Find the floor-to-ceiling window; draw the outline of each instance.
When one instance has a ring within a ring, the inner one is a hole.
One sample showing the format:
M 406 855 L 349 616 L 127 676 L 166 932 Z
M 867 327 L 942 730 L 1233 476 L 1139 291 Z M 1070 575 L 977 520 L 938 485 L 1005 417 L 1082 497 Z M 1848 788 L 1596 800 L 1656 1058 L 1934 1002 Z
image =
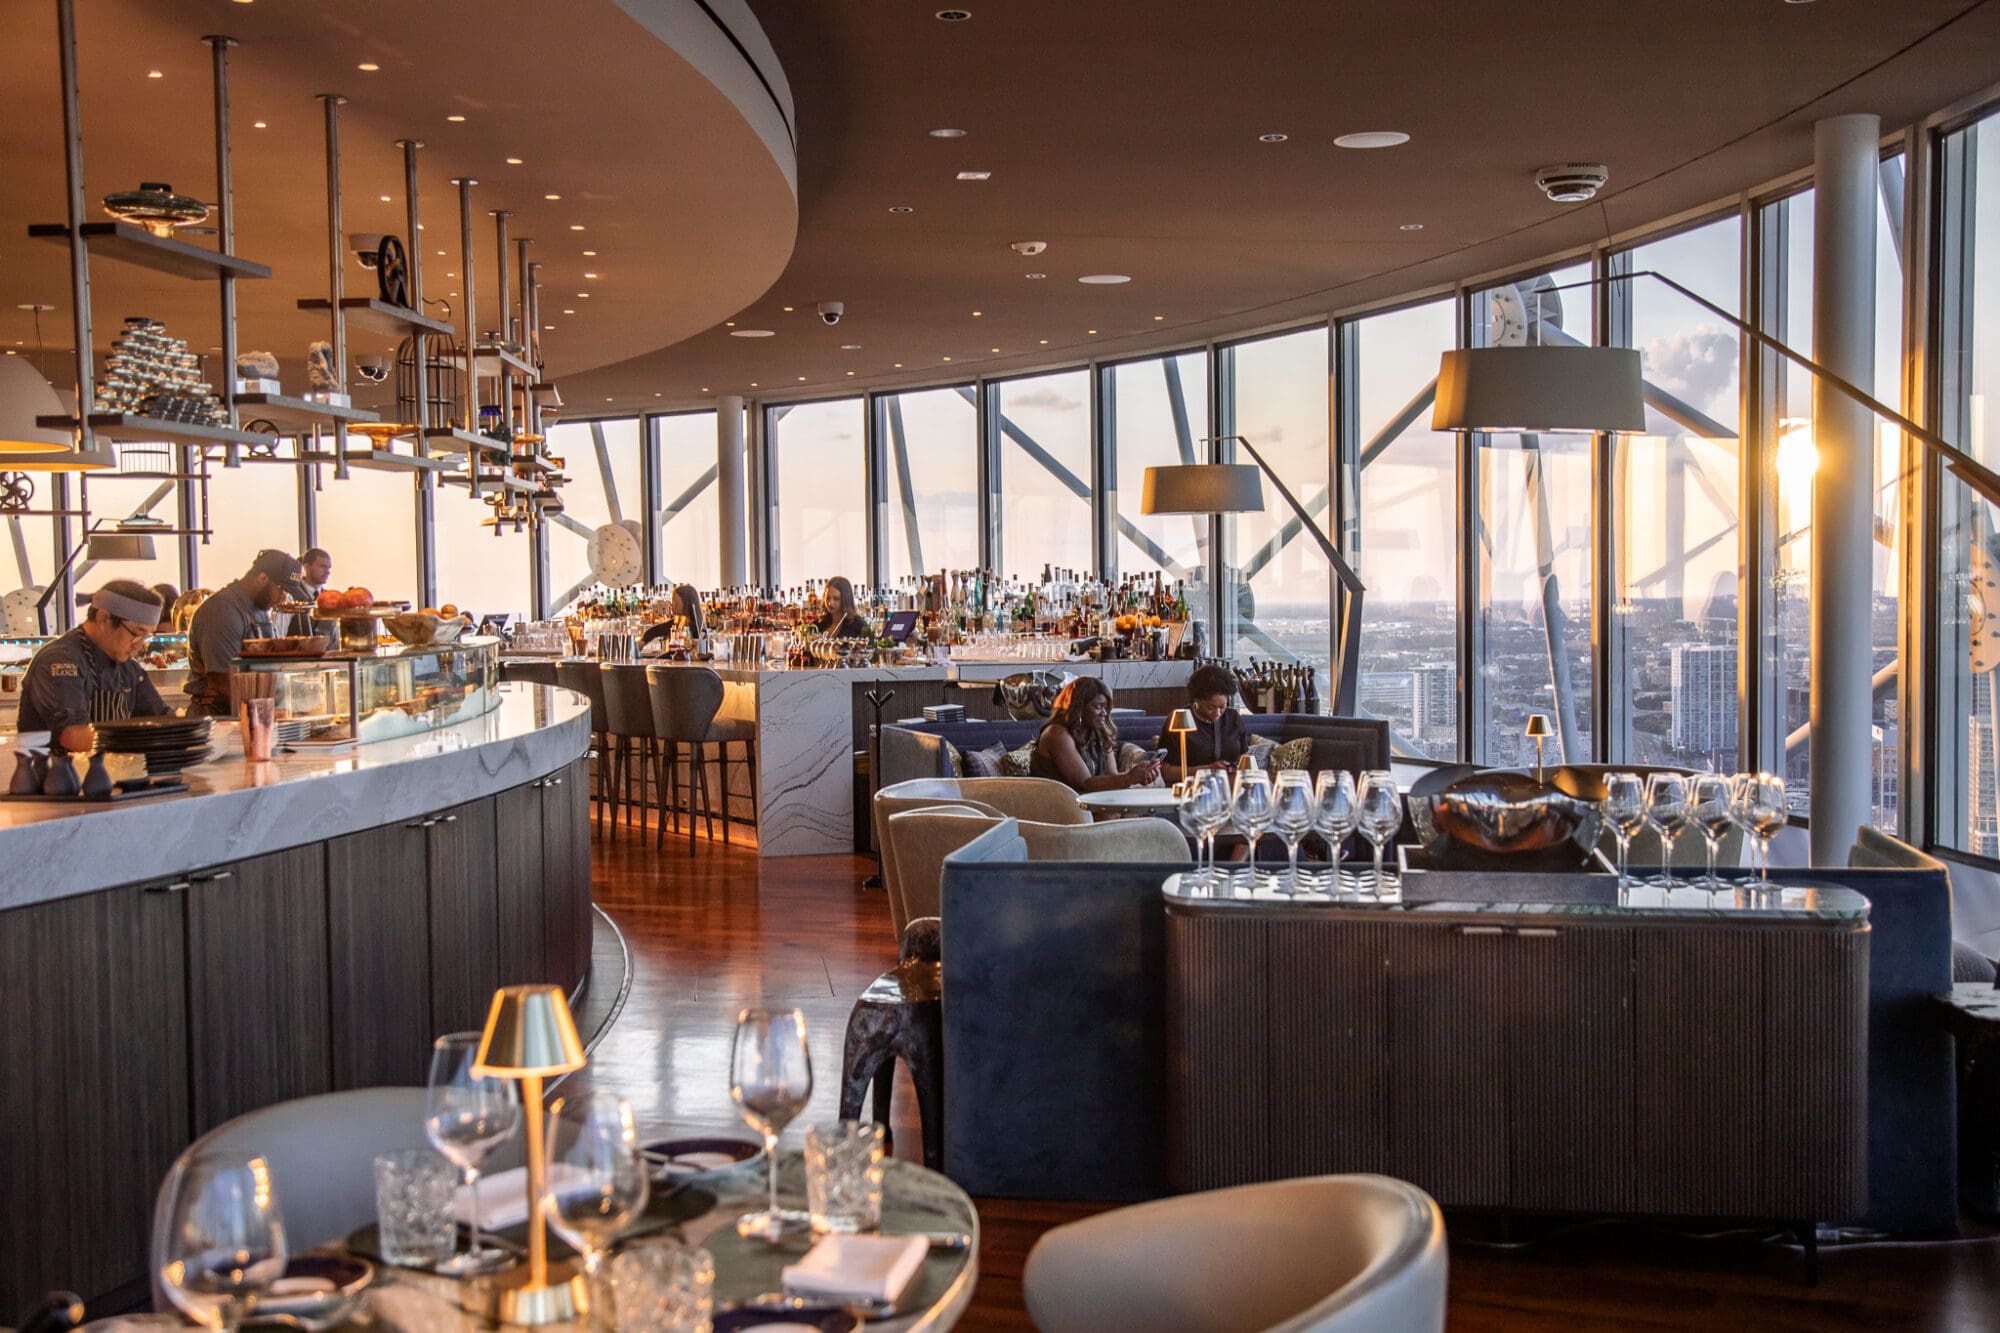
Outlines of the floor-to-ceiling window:
M 781 586 L 797 586 L 841 574 L 859 586 L 869 580 L 865 426 L 862 398 L 774 406 L 767 409 L 769 507 L 774 581 Z
M 1739 767 L 1738 621 L 1741 494 L 1739 436 L 1741 338 L 1737 330 L 1661 283 L 1641 276 L 1612 289 L 1613 340 L 1640 350 L 1645 381 L 1646 434 L 1612 437 L 1611 543 L 1616 583 L 1608 629 L 1609 679 L 1622 684 L 1606 699 L 1609 726 L 1601 751 L 1608 760 L 1733 771 Z M 1731 216 L 1641 245 L 1613 258 L 1623 272 L 1656 271 L 1733 313 L 1740 306 L 1741 230 L 1738 217 Z
M 1476 518 L 1473 558 L 1478 590 L 1474 627 L 1473 697 L 1478 725 L 1473 737 L 1474 758 L 1501 764 L 1533 762 L 1534 746 L 1524 736 L 1525 724 L 1534 713 L 1550 716 L 1557 732 L 1554 754 L 1573 762 L 1589 761 L 1598 754 L 1592 719 L 1593 436 L 1511 433 L 1474 435 Z M 1473 346 L 1591 343 L 1593 304 L 1589 288 L 1554 289 L 1589 277 L 1587 266 L 1579 265 L 1481 290 L 1472 296 L 1471 329 Z
M 1223 631 L 1222 652 L 1226 656 L 1303 663 L 1315 668 L 1323 701 L 1330 696 L 1332 566 L 1266 477 L 1263 512 L 1224 519 Z M 1328 332 L 1322 326 L 1230 345 L 1220 350 L 1222 433 L 1243 435 L 1278 475 L 1324 533 L 1333 531 L 1328 389 Z M 1249 461 L 1225 441 L 1220 452 L 1224 460 Z
M 315 497 L 318 544 L 332 556 L 336 579 L 343 587 L 366 586 L 379 599 L 414 599 L 419 591 L 414 478 L 410 471 L 351 466 L 348 479 L 335 479 L 330 467 L 323 470 L 324 487 Z M 449 490 L 436 501 L 449 502 L 453 497 Z
M 544 520 L 543 532 L 548 554 L 550 613 L 559 613 L 582 593 L 600 583 L 616 588 L 645 580 L 644 557 L 641 423 L 636 417 L 556 425 L 547 432 L 547 450 L 564 460 L 569 483 L 561 492 L 564 512 Z
M 1116 571 L 1120 578 L 1143 576 L 1150 582 L 1156 575 L 1170 588 L 1183 584 L 1193 620 L 1206 621 L 1209 606 L 1208 571 L 1210 517 L 1202 515 L 1143 515 L 1142 508 L 1144 473 L 1147 467 L 1211 461 L 1211 448 L 1203 439 L 1208 433 L 1208 387 L 1205 354 L 1192 351 L 1112 365 L 1103 370 L 1106 466 L 1113 479 Z
M 1792 811 L 1803 815 L 1809 800 L 1810 647 L 1812 484 L 1818 458 L 1813 436 L 1813 377 L 1765 353 L 1760 419 L 1767 438 L 1775 442 L 1765 480 L 1774 494 L 1770 585 L 1763 589 L 1766 631 L 1760 663 L 1769 676 L 1767 718 L 1760 746 L 1766 766 L 1783 771 Z M 1896 667 L 1899 649 L 1900 436 L 1879 422 L 1875 479 L 1875 554 L 1869 598 L 1875 687 L 1871 805 L 1876 825 L 1894 829 L 1899 813 L 1900 725 Z M 1814 193 L 1809 189 L 1766 205 L 1761 209 L 1762 329 L 1798 351 L 1812 355 Z M 1876 222 L 1875 363 L 1872 381 L 1858 386 L 1890 405 L 1900 402 L 1902 283 L 1901 157 L 1883 161 Z
M 885 577 L 892 581 L 908 576 L 974 568 L 980 565 L 978 478 L 978 428 L 975 390 L 969 385 L 885 394 L 875 398 L 877 436 L 884 460 L 883 556 Z
M 7 514 L 0 524 L 0 597 L 17 590 L 46 587 L 61 556 L 55 549 L 54 520 L 46 515 Z M 50 502 L 55 492 L 53 475 L 45 472 L 8 472 L 0 466 L 0 491 L 19 506 L 45 510 L 56 507 Z M 33 604 L 22 606 L 16 598 L 0 621 L 0 633 L 31 634 L 38 632 Z M 57 618 L 58 608 L 51 606 L 49 623 L 52 628 L 61 623 Z
M 120 470 L 88 475 L 87 498 L 91 520 L 116 522 L 129 519 L 150 519 L 169 529 L 179 527 L 178 486 L 174 480 L 155 476 L 129 476 L 124 473 L 173 473 L 181 450 L 167 446 L 131 445 L 120 450 Z M 77 591 L 86 593 L 109 579 L 131 579 L 150 586 L 164 582 L 184 591 L 179 537 L 159 536 L 151 539 L 152 555 L 145 559 L 93 561 L 86 549 L 74 567 Z M 259 527 L 272 534 L 272 540 L 259 539 L 259 545 L 283 545 L 282 539 L 296 534 L 296 516 L 286 514 L 277 520 L 283 528 Z
M 1350 426 L 1358 468 L 1354 549 L 1356 573 L 1365 586 L 1359 704 L 1364 713 L 1390 721 L 1393 749 L 1401 756 L 1449 760 L 1459 754 L 1458 585 L 1459 581 L 1458 436 L 1430 430 L 1440 355 L 1455 345 L 1455 303 L 1445 299 L 1358 318 L 1341 326 L 1343 367 L 1349 375 Z
M 997 431 L 999 535 L 995 562 L 1002 577 L 1037 580 L 1045 567 L 1087 574 L 1094 569 L 1091 502 L 1092 466 L 1089 374 L 1081 369 L 993 383 L 989 387 Z
M 1936 636 L 1932 644 L 1934 837 L 1940 844 L 2000 859 L 2000 695 L 2000 509 L 1948 473 L 1940 476 L 1934 587 Z M 1941 242 L 1935 292 L 1940 433 L 1987 467 L 2000 468 L 2000 112 L 1942 138 L 1937 192 Z
M 717 418 L 715 412 L 695 412 L 653 418 L 653 457 L 660 508 L 655 516 L 655 539 L 660 582 L 688 583 L 704 591 L 720 584 L 720 503 L 717 476 Z
M 532 538 L 509 523 L 494 524 L 489 490 L 476 501 L 463 486 L 443 486 L 435 496 L 433 537 L 437 604 L 449 603 L 478 618 L 504 614 L 516 620 L 533 618 L 531 583 Z
M 274 546 L 298 556 L 303 548 L 299 526 L 299 487 L 311 484 L 311 475 L 296 465 L 296 444 L 289 439 L 274 442 L 271 461 L 247 457 L 236 469 L 222 467 L 219 448 L 210 462 L 207 487 L 209 542 L 195 545 L 195 580 L 199 586 L 216 589 L 246 572 L 259 550 Z M 191 482 L 197 527 L 200 523 L 199 487 Z M 333 578 L 346 577 L 337 561 Z M 327 470 L 325 485 L 334 485 Z

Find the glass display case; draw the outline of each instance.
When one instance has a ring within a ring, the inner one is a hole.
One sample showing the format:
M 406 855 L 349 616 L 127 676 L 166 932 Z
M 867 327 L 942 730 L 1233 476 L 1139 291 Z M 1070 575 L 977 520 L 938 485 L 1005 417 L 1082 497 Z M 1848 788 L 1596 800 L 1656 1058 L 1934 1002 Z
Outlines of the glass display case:
M 424 732 L 479 717 L 497 706 L 499 640 L 470 636 L 448 645 L 384 648 L 369 654 L 336 653 L 314 658 L 243 658 L 239 670 L 272 673 L 278 743 L 297 749 L 377 742 Z

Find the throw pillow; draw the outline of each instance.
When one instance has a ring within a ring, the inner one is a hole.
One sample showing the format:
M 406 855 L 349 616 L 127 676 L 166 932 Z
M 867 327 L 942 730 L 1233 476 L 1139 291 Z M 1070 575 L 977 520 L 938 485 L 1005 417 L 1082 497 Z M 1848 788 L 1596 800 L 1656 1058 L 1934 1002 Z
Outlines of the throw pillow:
M 1251 734 L 1246 738 L 1245 751 L 1253 766 L 1269 771 L 1271 754 L 1278 744 L 1275 740 Z
M 965 776 L 965 769 L 962 752 L 956 745 L 948 741 L 944 741 L 947 765 L 947 775 L 955 780 Z
M 1267 768 L 1273 774 L 1286 770 L 1310 770 L 1313 753 L 1314 737 L 1307 735 L 1273 745 L 1269 753 Z
M 969 749 L 962 752 L 964 776 L 974 778 L 1004 777 L 1003 767 L 1006 751 L 1003 744 L 996 743 L 991 746 L 981 749 Z
M 1031 776 L 1031 758 L 1035 750 L 1035 743 L 1032 741 L 1004 755 L 1001 764 L 1003 776 Z

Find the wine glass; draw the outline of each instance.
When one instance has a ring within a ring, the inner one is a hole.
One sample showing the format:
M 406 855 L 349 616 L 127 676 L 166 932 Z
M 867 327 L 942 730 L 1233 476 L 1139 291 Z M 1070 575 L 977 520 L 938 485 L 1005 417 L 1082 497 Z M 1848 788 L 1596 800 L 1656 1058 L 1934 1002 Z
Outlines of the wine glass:
M 433 1044 L 425 1113 L 425 1133 L 435 1148 L 460 1169 L 471 1197 L 470 1237 L 467 1251 L 439 1263 L 433 1271 L 461 1279 L 493 1271 L 511 1261 L 508 1253 L 496 1247 L 482 1247 L 477 1182 L 485 1156 L 512 1136 L 520 1120 L 519 1098 L 514 1082 L 476 1074 L 475 1062 L 482 1034 L 476 1031 L 441 1035 Z
M 1402 795 L 1391 773 L 1375 769 L 1364 774 L 1357 790 L 1358 811 L 1357 822 L 1359 830 L 1373 845 L 1373 893 L 1378 899 L 1384 895 L 1383 849 L 1400 828 L 1403 817 Z
M 1771 838 L 1787 824 L 1789 818 L 1784 779 L 1778 775 L 1762 772 L 1752 775 L 1740 775 L 1734 803 L 1735 817 L 1755 839 L 1760 876 L 1758 888 L 1766 892 L 1778 891 L 1785 886 L 1771 882 L 1769 875 L 1769 854 Z
M 1213 880 L 1217 877 L 1216 856 L 1216 839 L 1220 830 L 1229 821 L 1231 810 L 1231 794 L 1228 777 L 1225 770 L 1211 768 L 1196 771 L 1192 779 L 1196 792 L 1196 818 L 1207 849 L 1207 880 Z
M 1272 827 L 1285 843 L 1288 856 L 1287 893 L 1294 896 L 1298 891 L 1298 846 L 1311 827 L 1314 808 L 1314 797 L 1310 775 L 1303 770 L 1289 769 L 1279 772 L 1273 792 Z
M 1271 824 L 1273 815 L 1273 794 L 1268 773 L 1260 769 L 1248 768 L 1237 772 L 1231 804 L 1231 817 L 1236 830 L 1246 840 L 1252 893 L 1256 886 L 1255 856 L 1258 841 Z
M 1202 858 L 1203 835 L 1198 808 L 1200 796 L 1199 785 L 1191 774 L 1172 787 L 1178 824 L 1194 843 L 1195 861 L 1194 869 L 1186 878 L 1187 884 L 1196 885 L 1205 883 L 1208 877 L 1208 869 Z
M 1645 788 L 1638 775 L 1627 772 L 1607 774 L 1604 780 L 1604 795 L 1600 804 L 1601 816 L 1611 828 L 1617 840 L 1617 864 L 1618 888 L 1621 894 L 1629 887 L 1628 862 L 1631 837 L 1646 824 Z
M 776 1242 L 809 1223 L 803 1210 L 781 1210 L 778 1205 L 778 1141 L 783 1129 L 807 1104 L 814 1084 L 802 1011 L 753 1008 L 740 1011 L 732 1051 L 730 1095 L 746 1122 L 763 1136 L 767 1161 L 768 1202 L 766 1212 L 743 1215 L 736 1224 L 739 1235 Z
M 1358 806 L 1354 775 L 1346 770 L 1326 770 L 1319 773 L 1315 788 L 1313 828 L 1329 843 L 1332 862 L 1328 887 L 1329 894 L 1343 892 L 1343 873 L 1341 869 L 1345 841 L 1356 827 Z
M 1697 775 L 1689 785 L 1688 805 L 1692 819 L 1705 838 L 1707 850 L 1706 872 L 1700 884 L 1708 891 L 1712 903 L 1714 895 L 1723 885 L 1716 873 L 1716 863 L 1722 838 L 1735 823 L 1731 808 L 1731 785 L 1726 777 L 1713 773 Z
M 1689 824 L 1688 787 L 1684 775 L 1668 772 L 1655 772 L 1647 775 L 1645 784 L 1647 820 L 1658 834 L 1661 844 L 1661 873 L 1648 882 L 1662 888 L 1669 897 L 1678 882 L 1672 874 L 1673 849 L 1678 838 Z
M 216 1155 L 177 1163 L 170 1177 L 165 1201 L 157 1216 L 152 1243 L 153 1267 L 161 1288 L 173 1306 L 202 1327 L 234 1332 L 251 1312 L 260 1294 L 284 1273 L 288 1252 L 280 1208 L 266 1161 L 259 1157 L 245 1158 Z
M 610 1327 L 602 1277 L 605 1256 L 620 1234 L 644 1211 L 649 1192 L 648 1171 L 639 1154 L 638 1138 L 630 1103 L 609 1093 L 593 1093 L 572 1104 L 559 1101 L 551 1108 L 546 1153 L 545 1193 L 539 1203 L 547 1223 L 581 1255 L 594 1324 Z

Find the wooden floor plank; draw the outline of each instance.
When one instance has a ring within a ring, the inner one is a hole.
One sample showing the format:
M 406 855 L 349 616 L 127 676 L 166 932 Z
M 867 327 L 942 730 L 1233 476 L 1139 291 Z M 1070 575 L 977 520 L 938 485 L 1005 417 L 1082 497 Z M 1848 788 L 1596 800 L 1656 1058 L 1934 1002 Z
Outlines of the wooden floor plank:
M 699 841 L 691 859 L 684 841 L 655 854 L 649 834 L 624 830 L 596 839 L 595 898 L 626 932 L 634 963 L 627 1007 L 569 1091 L 607 1087 L 631 1099 L 647 1137 L 704 1132 L 746 1133 L 727 1096 L 730 1041 L 739 1008 L 756 1004 L 796 1005 L 806 1014 L 817 1085 L 806 1118 L 834 1116 L 844 1024 L 854 996 L 897 955 L 885 896 L 859 887 L 874 863 L 854 857 L 760 859 L 749 849 Z M 1668 1329 L 1747 1333 L 1777 1330 L 1960 1333 L 2000 1329 L 2000 1239 L 1988 1234 L 1947 1244 L 1867 1246 L 1823 1251 L 1821 1284 L 1805 1287 L 1796 1250 L 1737 1235 L 1701 1241 L 1634 1225 L 1562 1230 L 1518 1250 L 1475 1244 L 1471 1236 L 1491 1232 L 1479 1220 L 1447 1218 L 1452 1235 L 1450 1333 L 1561 1329 L 1566 1333 L 1622 1333 Z M 1028 1330 L 1019 1279 L 1028 1252 L 1043 1231 L 1096 1210 L 1074 1203 L 981 1199 L 984 1250 L 977 1292 L 961 1330 Z M 908 1082 L 900 1077 L 891 1115 L 898 1155 L 920 1157 L 920 1139 Z

